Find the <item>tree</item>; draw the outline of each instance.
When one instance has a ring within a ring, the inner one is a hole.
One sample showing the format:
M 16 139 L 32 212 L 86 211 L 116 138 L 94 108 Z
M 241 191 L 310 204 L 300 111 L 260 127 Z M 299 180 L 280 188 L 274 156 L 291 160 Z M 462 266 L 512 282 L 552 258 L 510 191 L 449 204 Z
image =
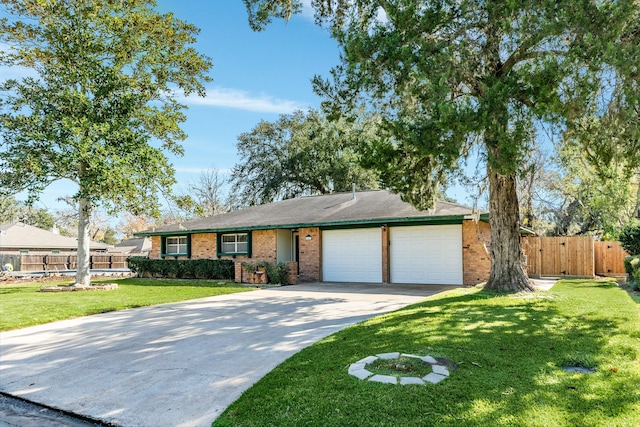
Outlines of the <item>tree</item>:
M 315 90 L 326 97 L 325 106 L 342 117 L 364 108 L 379 115 L 387 136 L 368 149 L 371 157 L 382 167 L 404 156 L 422 159 L 415 169 L 406 168 L 395 179 L 404 182 L 403 197 L 418 206 L 428 206 L 437 187 L 443 177 L 459 168 L 460 160 L 476 145 L 484 157 L 489 185 L 489 203 L 491 230 L 491 273 L 486 288 L 497 290 L 533 290 L 522 265 L 519 229 L 519 210 L 516 181 L 530 149 L 537 142 L 540 124 L 549 123 L 562 130 L 572 129 L 572 123 L 578 118 L 607 111 L 614 104 L 619 117 L 628 118 L 629 129 L 637 128 L 638 64 L 640 60 L 640 5 L 634 0 L 592 2 L 571 0 L 539 2 L 522 1 L 464 0 L 425 1 L 411 0 L 313 0 L 317 21 L 328 26 L 343 50 L 340 64 L 332 70 L 331 79 L 314 78 Z M 615 142 L 628 153 L 633 152 L 632 138 Z M 265 1 L 262 10 L 253 4 L 247 9 L 264 11 L 271 1 Z M 283 0 L 276 4 L 283 10 Z
M 640 221 L 634 220 L 626 224 L 620 231 L 618 237 L 619 240 L 624 249 L 631 255 L 636 255 L 640 254 Z
M 239 199 L 231 205 L 242 206 L 261 204 L 302 195 L 323 194 L 351 190 L 353 183 L 360 189 L 377 188 L 377 175 L 372 171 L 364 169 L 359 163 L 359 158 L 351 147 L 355 139 L 367 138 L 367 133 L 360 128 L 358 123 L 350 123 L 346 121 L 330 122 L 319 112 L 311 110 L 307 113 L 300 111 L 283 115 L 274 123 L 262 121 L 251 132 L 240 134 L 237 145 L 240 162 L 234 166 L 230 180 L 232 185 L 231 192 Z
M 623 162 L 613 160 L 606 165 L 594 166 L 590 161 L 582 148 L 571 144 L 563 145 L 558 155 L 558 170 L 554 175 L 554 179 L 549 181 L 547 191 L 557 203 L 551 211 L 553 215 L 550 219 L 554 226 L 552 234 L 559 235 L 594 235 L 606 238 L 613 238 L 616 232 L 632 219 L 635 206 L 637 206 L 637 185 L 634 181 L 635 175 Z
M 191 181 L 188 185 L 188 193 L 175 197 L 173 201 L 177 208 L 183 212 L 189 217 L 206 217 L 226 212 L 229 210 L 225 201 L 229 197 L 225 195 L 224 186 L 228 181 L 215 166 L 202 172 L 196 181 Z
M 36 208 L 19 201 L 12 197 L 2 197 L 0 200 L 0 224 L 9 223 L 14 221 L 18 221 L 32 226 L 47 230 L 52 229 L 54 225 L 54 218 L 52 214 L 45 209 Z
M 134 237 L 134 233 L 152 228 L 154 225 L 154 221 L 150 218 L 145 215 L 134 215 L 126 211 L 122 216 L 120 221 L 117 227 L 124 235 L 124 239 L 130 239 Z
M 172 14 L 159 14 L 153 8 L 154 0 L 98 0 L 94 1 L 62 0 L 44 2 L 36 0 L 0 0 L 8 15 L 0 21 L 0 40 L 4 47 L 0 53 L 0 64 L 28 68 L 32 74 L 21 79 L 11 79 L 2 83 L 2 112 L 0 116 L 0 189 L 4 194 L 25 190 L 34 198 L 53 181 L 66 178 L 78 184 L 78 190 L 73 197 L 78 207 L 78 261 L 77 284 L 89 285 L 89 218 L 99 204 L 112 213 L 124 208 L 135 213 L 158 213 L 157 195 L 160 190 L 168 192 L 175 181 L 174 172 L 164 152 L 182 155 L 181 141 L 186 137 L 178 125 L 186 119 L 177 97 L 179 93 L 204 95 L 204 85 L 211 62 L 191 47 L 198 32 L 194 26 L 174 18 Z
M 109 226 L 109 227 L 106 228 L 100 241 L 109 245 L 115 245 L 119 241 L 116 236 L 117 235 L 117 231 L 113 228 Z

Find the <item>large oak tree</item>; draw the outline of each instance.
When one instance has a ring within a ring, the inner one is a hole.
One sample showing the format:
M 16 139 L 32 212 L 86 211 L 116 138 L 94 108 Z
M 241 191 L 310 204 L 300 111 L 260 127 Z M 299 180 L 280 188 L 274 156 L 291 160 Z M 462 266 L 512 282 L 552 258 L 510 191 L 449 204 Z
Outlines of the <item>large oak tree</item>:
M 605 160 L 612 147 L 631 156 L 637 148 L 640 47 L 640 3 L 636 0 L 601 1 L 581 0 L 528 1 L 524 0 L 313 0 L 317 21 L 327 26 L 343 49 L 341 63 L 333 69 L 331 79 L 315 78 L 316 90 L 327 98 L 325 105 L 345 117 L 363 109 L 378 114 L 386 135 L 368 146 L 367 153 L 388 175 L 393 187 L 401 189 L 404 197 L 418 206 L 428 205 L 443 177 L 460 167 L 460 161 L 475 145 L 485 162 L 489 185 L 492 271 L 486 288 L 498 290 L 531 290 L 532 286 L 522 266 L 519 233 L 519 212 L 516 181 L 531 147 L 539 141 L 539 123 L 549 123 L 561 133 L 569 130 L 578 131 L 577 121 L 587 116 L 595 117 L 601 123 L 614 124 L 603 119 L 611 114 L 624 120 L 619 129 L 619 138 L 603 141 L 601 149 L 591 151 Z M 252 26 L 260 31 L 273 15 L 284 18 L 296 10 L 296 0 L 245 0 Z M 400 163 L 407 157 L 421 160 L 399 168 L 396 176 L 389 172 L 389 164 Z M 580 134 L 579 142 L 590 146 L 595 141 Z
M 370 137 L 371 126 L 364 127 L 360 122 L 348 122 L 344 120 L 328 121 L 322 113 L 314 110 L 298 111 L 291 114 L 282 114 L 276 122 L 261 121 L 251 131 L 239 135 L 237 147 L 240 160 L 234 167 L 230 178 L 232 199 L 230 204 L 235 208 L 266 203 L 299 196 L 351 191 L 353 184 L 359 189 L 373 189 L 378 187 L 378 176 L 374 171 L 365 169 L 360 164 L 360 160 L 353 148 L 357 143 Z
M 6 80 L 1 84 L 0 138 L 0 189 L 4 194 L 27 190 L 34 198 L 53 181 L 67 179 L 77 183 L 78 190 L 74 197 L 79 210 L 77 284 L 89 285 L 89 218 L 96 207 L 101 204 L 111 211 L 125 209 L 138 214 L 158 210 L 158 191 L 169 191 L 174 181 L 173 170 L 164 152 L 182 154 L 180 142 L 186 137 L 178 125 L 186 119 L 177 96 L 193 94 L 204 95 L 204 84 L 211 62 L 192 48 L 199 29 L 168 14 L 157 13 L 154 0 L 0 0 L 6 14 L 0 21 L 0 64 L 27 70 L 24 78 Z

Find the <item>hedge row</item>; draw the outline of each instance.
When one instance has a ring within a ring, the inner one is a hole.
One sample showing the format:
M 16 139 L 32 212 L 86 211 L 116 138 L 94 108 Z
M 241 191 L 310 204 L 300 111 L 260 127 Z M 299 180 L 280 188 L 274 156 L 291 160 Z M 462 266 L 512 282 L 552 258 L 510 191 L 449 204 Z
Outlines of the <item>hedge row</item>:
M 640 290 L 640 255 L 636 255 L 634 256 L 629 256 L 624 259 L 625 270 L 628 275 L 629 282 L 633 288 Z
M 150 275 L 155 277 L 174 278 L 215 279 L 233 280 L 235 275 L 234 270 L 234 260 L 220 259 L 177 260 L 173 259 L 151 259 L 144 257 L 129 257 L 127 260 L 130 270 L 140 276 Z

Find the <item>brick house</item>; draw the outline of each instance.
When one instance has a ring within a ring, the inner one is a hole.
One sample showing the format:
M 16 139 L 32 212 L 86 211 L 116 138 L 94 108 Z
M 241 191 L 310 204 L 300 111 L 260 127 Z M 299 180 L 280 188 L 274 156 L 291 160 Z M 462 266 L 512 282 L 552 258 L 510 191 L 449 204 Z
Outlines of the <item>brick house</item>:
M 490 232 L 487 213 L 478 214 L 468 207 L 448 202 L 437 202 L 433 209 L 426 211 L 417 210 L 398 196 L 383 190 L 296 198 L 248 208 L 182 223 L 155 228 L 136 234 L 151 237 L 153 245 L 148 257 L 177 259 L 228 258 L 236 260 L 236 276 L 242 273 L 240 262 L 261 260 L 287 263 L 297 274 L 297 280 L 304 281 L 473 285 L 487 280 L 490 269 Z

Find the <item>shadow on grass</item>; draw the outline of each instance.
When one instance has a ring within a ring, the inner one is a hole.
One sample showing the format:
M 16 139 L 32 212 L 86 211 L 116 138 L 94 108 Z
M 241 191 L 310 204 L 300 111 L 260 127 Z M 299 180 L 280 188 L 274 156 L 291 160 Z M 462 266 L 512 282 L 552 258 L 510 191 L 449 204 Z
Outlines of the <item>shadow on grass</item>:
M 630 331 L 621 341 L 638 342 L 637 330 L 625 329 L 633 318 L 620 315 L 601 317 L 587 305 L 581 309 L 568 310 L 569 302 L 563 294 L 545 293 L 527 296 L 477 292 L 471 294 L 433 299 L 391 314 L 375 318 L 336 334 L 294 356 L 260 381 L 215 422 L 213 426 L 240 425 L 260 425 L 256 420 L 267 419 L 275 425 L 375 426 L 548 425 L 636 425 L 639 421 L 637 412 L 638 388 L 629 385 L 640 383 L 637 369 L 623 374 L 610 364 L 617 360 L 629 367 L 638 359 L 638 344 L 614 351 L 610 344 L 610 335 Z M 436 385 L 416 386 L 395 386 L 361 381 L 346 374 L 348 365 L 366 356 L 394 351 L 450 358 L 459 367 L 448 379 Z M 563 372 L 563 363 L 576 358 L 588 358 L 597 364 L 597 372 L 589 375 Z M 592 299 L 609 292 L 616 284 L 577 281 L 572 292 L 593 292 Z

